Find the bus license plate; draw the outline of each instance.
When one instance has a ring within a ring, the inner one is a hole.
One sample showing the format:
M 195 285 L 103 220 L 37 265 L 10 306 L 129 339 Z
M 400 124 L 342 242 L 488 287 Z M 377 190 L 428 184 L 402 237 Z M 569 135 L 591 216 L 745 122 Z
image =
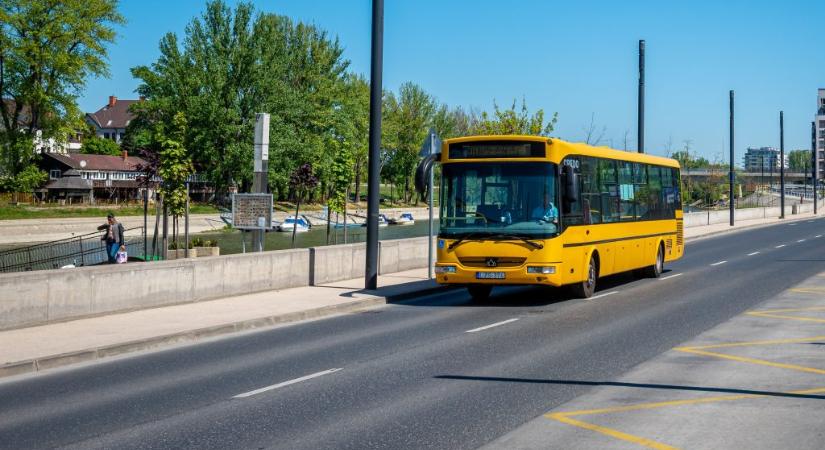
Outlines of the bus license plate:
M 479 279 L 505 279 L 505 273 L 503 272 L 477 272 L 476 274 L 476 278 Z

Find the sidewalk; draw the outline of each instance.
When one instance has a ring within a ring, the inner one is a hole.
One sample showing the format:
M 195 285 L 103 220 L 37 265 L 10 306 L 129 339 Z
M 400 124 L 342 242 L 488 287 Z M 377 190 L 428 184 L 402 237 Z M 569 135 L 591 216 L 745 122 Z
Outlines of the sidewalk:
M 121 313 L 0 332 L 0 377 L 45 370 L 71 364 L 186 342 L 190 342 L 213 336 L 354 311 L 446 289 L 427 279 L 426 268 L 422 268 L 403 272 L 379 276 L 380 287 L 375 291 L 364 291 L 362 278 L 333 283 L 326 286 L 312 286 L 231 297 L 215 300 Z M 778 223 L 780 219 L 758 219 L 737 222 L 735 228 L 723 223 L 685 229 L 685 240 L 692 240 L 712 235 Z M 815 217 L 811 214 L 788 216 L 784 221 L 809 220 Z

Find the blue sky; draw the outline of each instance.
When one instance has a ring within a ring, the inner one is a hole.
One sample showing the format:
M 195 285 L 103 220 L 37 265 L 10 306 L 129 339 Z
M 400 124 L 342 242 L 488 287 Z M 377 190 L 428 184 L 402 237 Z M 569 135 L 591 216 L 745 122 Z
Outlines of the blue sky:
M 531 110 L 542 108 L 548 113 L 559 112 L 555 136 L 579 142 L 593 114 L 598 128 L 606 127 L 605 143 L 621 149 L 627 132 L 629 148 L 636 149 L 637 41 L 647 40 L 646 91 L 647 100 L 646 145 L 648 153 L 664 154 L 668 142 L 678 151 L 690 139 L 692 150 L 711 160 L 727 159 L 728 121 L 728 91 L 734 89 L 737 101 L 736 164 L 747 146 L 779 146 L 778 111 L 785 110 L 785 149 L 810 148 L 810 125 L 815 111 L 817 88 L 825 88 L 825 41 L 822 37 L 825 4 L 822 0 L 752 1 L 601 1 L 385 0 L 384 88 L 395 90 L 405 81 L 416 82 L 444 104 L 490 110 L 494 98 L 502 105 L 525 97 Z M 187 22 L 204 10 L 204 0 L 122 0 L 120 8 L 129 23 L 119 28 L 117 42 L 110 47 L 111 78 L 90 80 L 79 104 L 85 112 L 101 108 L 109 95 L 134 99 L 137 81 L 132 78 L 128 68 L 156 61 L 160 36 L 169 31 L 182 35 Z M 253 2 L 259 11 L 273 12 L 318 25 L 340 39 L 353 72 L 370 73 L 370 0 L 261 0 Z

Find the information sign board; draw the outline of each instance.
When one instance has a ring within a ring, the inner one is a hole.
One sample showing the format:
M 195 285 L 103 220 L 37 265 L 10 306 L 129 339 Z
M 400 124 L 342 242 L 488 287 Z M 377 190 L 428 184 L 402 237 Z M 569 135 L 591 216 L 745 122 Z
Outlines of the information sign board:
M 245 194 L 236 194 L 232 195 L 232 223 L 234 228 L 253 230 L 268 229 L 272 227 L 273 198 L 272 194 L 255 193 L 247 193 Z

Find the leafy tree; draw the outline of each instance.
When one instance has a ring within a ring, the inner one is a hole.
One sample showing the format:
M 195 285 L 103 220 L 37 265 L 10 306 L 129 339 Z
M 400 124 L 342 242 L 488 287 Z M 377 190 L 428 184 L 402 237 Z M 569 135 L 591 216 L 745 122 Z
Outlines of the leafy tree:
M 549 136 L 554 129 L 559 114 L 554 113 L 551 119 L 545 124 L 543 109 L 539 109 L 531 115 L 523 97 L 520 111 L 516 111 L 516 101 L 514 100 L 510 108 L 502 110 L 495 101 L 493 102 L 494 110 L 492 116 L 484 111 L 472 125 L 470 130 L 471 134 L 486 135 L 511 135 L 515 134 L 530 135 L 540 135 Z
M 313 26 L 292 22 L 289 18 L 269 13 L 256 14 L 250 3 L 240 3 L 232 11 L 223 1 L 209 1 L 204 13 L 186 26 L 185 37 L 180 43 L 176 34 L 169 33 L 160 41 L 160 58 L 150 66 L 139 66 L 132 69 L 133 75 L 142 81 L 137 90 L 147 98 L 146 104 L 136 109 L 136 114 L 162 117 L 167 121 L 178 111 L 183 111 L 189 122 L 184 145 L 191 150 L 196 167 L 204 171 L 220 192 L 225 193 L 231 185 L 249 186 L 252 178 L 254 116 L 256 112 L 270 112 L 270 187 L 278 198 L 285 199 L 289 191 L 289 174 L 304 161 L 316 161 L 320 176 L 328 178 L 332 142 L 336 137 L 336 118 L 341 106 L 347 61 L 342 58 L 343 48 L 323 31 Z M 130 132 L 139 133 L 142 121 L 138 120 Z
M 294 190 L 296 201 L 296 205 L 295 220 L 298 221 L 300 203 L 305 194 L 315 188 L 318 183 L 318 179 L 314 174 L 312 164 L 306 163 L 297 168 L 291 173 L 289 183 L 290 187 Z M 297 226 L 294 226 L 292 236 L 292 244 L 294 248 Z
M 810 168 L 811 164 L 811 150 L 794 150 L 788 153 L 789 165 L 790 170 L 800 172 L 806 171 Z
M 32 141 L 36 131 L 40 130 L 44 139 L 52 137 L 61 140 L 83 122 L 75 99 L 89 76 L 108 76 L 107 45 L 113 42 L 116 34 L 112 26 L 126 22 L 117 10 L 117 0 L 3 0 L 0 4 L 0 99 L 0 117 L 3 126 L 0 135 L 0 151 L 2 155 L 2 168 L 14 177 L 28 167 L 33 154 Z
M 81 153 L 86 154 L 109 155 L 116 156 L 121 155 L 122 152 L 120 146 L 115 141 L 94 136 L 95 137 L 88 138 L 83 141 L 81 148 Z
M 16 193 L 28 193 L 41 186 L 47 181 L 48 177 L 47 173 L 34 164 L 31 164 L 27 166 L 15 176 L 7 176 L 0 178 L 0 188 L 3 190 L 8 190 Z

